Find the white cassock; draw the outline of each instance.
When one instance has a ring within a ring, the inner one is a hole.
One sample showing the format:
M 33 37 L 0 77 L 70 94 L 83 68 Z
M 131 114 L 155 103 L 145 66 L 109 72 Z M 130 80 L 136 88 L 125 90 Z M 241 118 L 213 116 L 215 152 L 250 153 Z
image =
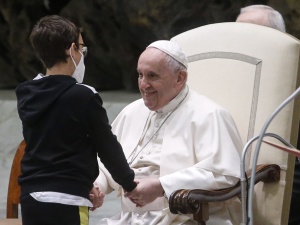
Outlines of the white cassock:
M 187 86 L 182 92 L 166 106 L 155 112 L 149 110 L 144 104 L 142 99 L 136 101 L 125 107 L 112 124 L 113 130 L 124 150 L 125 156 L 136 174 L 136 178 L 151 177 L 158 177 L 167 196 L 179 189 L 200 189 L 211 190 L 229 187 L 237 183 L 240 176 L 240 156 L 243 146 L 234 122 L 228 112 L 207 98 L 191 90 Z M 141 208 L 136 208 L 135 205 L 121 195 L 122 212 L 114 217 L 101 220 L 98 224 L 118 225 L 137 224 L 149 225 L 188 224 L 197 224 L 192 219 L 192 215 L 177 215 L 170 213 L 167 199 L 163 197 L 159 198 L 152 203 Z M 236 198 L 225 202 L 209 204 L 209 212 L 210 216 L 207 225 L 239 225 L 242 217 L 240 200 Z M 113 189 L 120 190 L 119 185 L 114 182 L 104 166 L 100 164 L 101 171 L 96 183 L 104 193 L 110 193 Z

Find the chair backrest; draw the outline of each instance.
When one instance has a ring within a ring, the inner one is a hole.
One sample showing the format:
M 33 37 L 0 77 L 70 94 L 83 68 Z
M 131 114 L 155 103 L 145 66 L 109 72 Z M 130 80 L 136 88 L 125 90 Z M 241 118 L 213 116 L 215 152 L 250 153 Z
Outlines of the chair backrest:
M 20 144 L 17 149 L 13 160 L 10 174 L 8 187 L 7 202 L 7 210 L 6 217 L 9 218 L 18 218 L 18 206 L 20 202 L 20 187 L 18 183 L 18 178 L 21 173 L 20 164 L 22 158 L 24 154 L 24 150 L 26 145 L 24 139 Z
M 221 23 L 208 25 L 184 32 L 170 39 L 180 44 L 188 57 L 189 63 L 188 74 L 188 83 L 189 87 L 210 98 L 228 110 L 234 119 L 244 144 L 254 136 L 259 134 L 265 122 L 271 114 L 299 85 L 298 67 L 299 61 L 299 51 L 300 47 L 299 40 L 285 33 L 266 27 L 253 24 L 231 22 L 233 23 Z M 260 184 L 255 186 L 254 213 L 256 224 L 287 224 L 292 184 L 292 178 L 294 166 L 294 157 L 276 149 L 263 145 L 259 157 L 259 164 L 266 164 L 275 163 L 281 167 L 281 180 L 276 184 Z M 299 99 L 293 103 L 289 104 L 283 111 L 279 113 L 270 125 L 268 131 L 279 135 L 295 145 L 297 138 L 299 115 Z M 247 162 L 249 166 L 251 155 L 251 150 Z

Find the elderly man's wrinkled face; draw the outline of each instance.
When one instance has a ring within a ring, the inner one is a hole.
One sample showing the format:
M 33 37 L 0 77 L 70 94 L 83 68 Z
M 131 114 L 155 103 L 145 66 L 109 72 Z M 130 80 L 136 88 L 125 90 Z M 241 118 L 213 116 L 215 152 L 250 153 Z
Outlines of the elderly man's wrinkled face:
M 155 111 L 160 109 L 169 103 L 181 90 L 183 86 L 182 79 L 187 78 L 182 76 L 181 72 L 172 70 L 167 62 L 165 53 L 155 48 L 147 48 L 141 55 L 138 61 L 137 70 L 139 76 L 138 81 L 140 91 L 145 104 L 150 110 Z

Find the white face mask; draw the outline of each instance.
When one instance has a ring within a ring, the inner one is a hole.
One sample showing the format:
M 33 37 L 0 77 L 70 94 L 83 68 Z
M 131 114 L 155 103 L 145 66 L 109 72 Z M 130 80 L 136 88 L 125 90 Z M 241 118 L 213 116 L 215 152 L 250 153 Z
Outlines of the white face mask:
M 74 77 L 78 83 L 82 83 L 83 81 L 85 71 L 84 58 L 83 54 L 79 51 L 80 55 L 81 53 L 81 58 L 77 66 L 75 62 L 75 61 L 72 56 L 72 50 L 71 52 L 72 46 L 70 49 L 70 55 L 75 67 L 75 69 L 72 75 L 73 79 Z

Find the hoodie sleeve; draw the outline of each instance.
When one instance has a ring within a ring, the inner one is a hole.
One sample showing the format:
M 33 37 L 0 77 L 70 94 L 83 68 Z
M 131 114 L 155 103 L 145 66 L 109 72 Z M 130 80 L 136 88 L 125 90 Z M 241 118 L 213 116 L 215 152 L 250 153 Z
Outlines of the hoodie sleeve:
M 112 132 L 107 115 L 106 110 L 102 107 L 103 102 L 97 92 L 90 100 L 88 104 L 88 121 L 90 129 L 90 136 L 94 147 L 97 152 L 99 157 L 101 161 L 112 176 L 115 181 L 122 186 L 124 190 L 128 191 L 132 191 L 136 187 L 136 183 L 134 181 L 134 172 L 129 166 L 126 159 L 121 146 L 116 137 Z

